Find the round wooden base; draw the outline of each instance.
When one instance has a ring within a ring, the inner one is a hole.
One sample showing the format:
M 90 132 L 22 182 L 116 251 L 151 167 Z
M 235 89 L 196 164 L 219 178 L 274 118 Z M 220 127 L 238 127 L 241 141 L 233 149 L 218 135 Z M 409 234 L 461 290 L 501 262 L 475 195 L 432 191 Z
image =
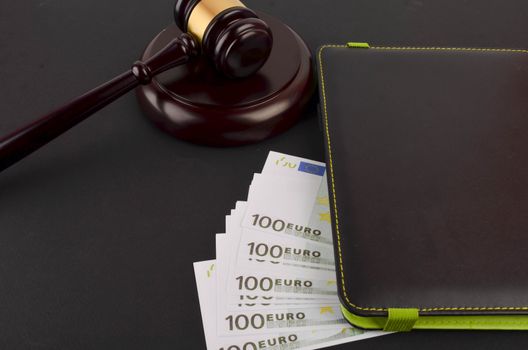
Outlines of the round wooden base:
M 260 18 L 267 22 L 273 33 L 274 45 L 269 59 L 259 72 L 249 78 L 233 80 L 225 78 L 215 71 L 206 58 L 202 57 L 186 65 L 175 68 L 156 77 L 150 84 L 137 89 L 137 96 L 142 110 L 157 126 L 174 136 L 191 142 L 215 146 L 234 146 L 257 142 L 282 132 L 294 124 L 299 118 L 315 87 L 310 51 L 300 37 L 288 27 L 272 17 L 259 13 Z M 154 38 L 142 54 L 142 60 L 148 59 L 181 32 L 175 25 L 171 25 Z

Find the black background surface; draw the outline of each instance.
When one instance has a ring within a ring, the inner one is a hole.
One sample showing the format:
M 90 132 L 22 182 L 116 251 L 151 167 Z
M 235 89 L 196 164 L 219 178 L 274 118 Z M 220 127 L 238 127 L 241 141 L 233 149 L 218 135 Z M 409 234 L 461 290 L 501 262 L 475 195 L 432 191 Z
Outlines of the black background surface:
M 118 101 L 29 158 L 0 175 L 0 349 L 204 349 L 205 345 L 191 262 L 214 258 L 214 234 L 224 229 L 224 216 L 237 200 L 244 198 L 253 172 L 259 171 L 270 149 L 318 160 L 323 160 L 323 145 L 314 107 L 306 113 L 306 118 L 285 134 L 256 145 L 229 149 L 216 149 L 188 144 L 171 138 L 153 127 L 141 114 L 132 93 Z M 173 1 L 103 0 L 3 0 L 0 4 L 0 134 L 4 134 L 127 69 L 154 35 L 171 22 Z M 374 44 L 521 48 L 528 46 L 528 1 L 441 0 L 431 1 L 407 0 L 248 0 L 247 5 L 274 15 L 293 27 L 307 42 L 312 50 L 324 43 L 343 43 L 349 41 L 367 41 Z M 479 332 L 443 331 L 400 334 L 339 346 L 335 349 L 446 349 L 500 349 L 518 347 L 528 343 L 528 332 Z

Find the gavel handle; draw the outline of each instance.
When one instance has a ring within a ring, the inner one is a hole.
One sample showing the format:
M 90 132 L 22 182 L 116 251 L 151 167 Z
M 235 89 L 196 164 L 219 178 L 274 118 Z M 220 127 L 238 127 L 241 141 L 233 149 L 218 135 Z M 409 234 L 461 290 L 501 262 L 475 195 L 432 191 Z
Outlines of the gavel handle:
M 6 136 L 0 138 L 0 172 L 29 155 L 77 124 L 131 90 L 141 84 L 148 84 L 154 76 L 169 69 L 186 63 L 199 54 L 198 46 L 194 39 L 188 34 L 182 34 L 146 62 L 137 61 L 128 72 L 122 74 L 77 98 L 72 101 Z

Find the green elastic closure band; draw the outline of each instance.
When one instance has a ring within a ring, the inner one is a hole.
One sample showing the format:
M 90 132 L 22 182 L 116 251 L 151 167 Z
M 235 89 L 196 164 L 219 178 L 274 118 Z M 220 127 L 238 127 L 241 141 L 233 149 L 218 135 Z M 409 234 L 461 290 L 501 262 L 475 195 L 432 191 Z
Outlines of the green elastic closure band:
M 412 329 L 419 317 L 418 309 L 410 308 L 389 308 L 387 321 L 383 329 L 385 331 L 396 331 L 400 332 L 413 330 Z
M 364 42 L 348 42 L 347 45 L 347 47 L 352 48 L 370 48 L 369 44 Z
M 434 316 L 420 316 L 414 325 L 412 329 L 455 329 L 460 330 L 464 329 L 479 330 L 528 330 L 528 315 L 489 315 L 467 316 L 444 316 L 436 315 Z M 383 329 L 387 323 L 388 317 L 384 316 L 372 317 L 365 317 L 356 315 L 347 310 L 342 304 L 341 309 L 344 316 L 352 325 L 365 329 Z

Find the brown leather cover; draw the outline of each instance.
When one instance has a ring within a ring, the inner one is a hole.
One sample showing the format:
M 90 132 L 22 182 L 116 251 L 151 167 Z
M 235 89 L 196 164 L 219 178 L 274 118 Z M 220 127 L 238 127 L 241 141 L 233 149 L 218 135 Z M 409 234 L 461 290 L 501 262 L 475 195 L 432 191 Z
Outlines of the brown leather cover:
M 385 315 L 388 308 L 419 308 L 421 315 L 528 314 L 528 52 L 501 50 L 448 50 L 428 49 L 323 47 L 319 53 L 322 119 L 327 147 L 329 188 L 332 195 L 332 213 L 340 299 L 348 310 L 363 317 Z

